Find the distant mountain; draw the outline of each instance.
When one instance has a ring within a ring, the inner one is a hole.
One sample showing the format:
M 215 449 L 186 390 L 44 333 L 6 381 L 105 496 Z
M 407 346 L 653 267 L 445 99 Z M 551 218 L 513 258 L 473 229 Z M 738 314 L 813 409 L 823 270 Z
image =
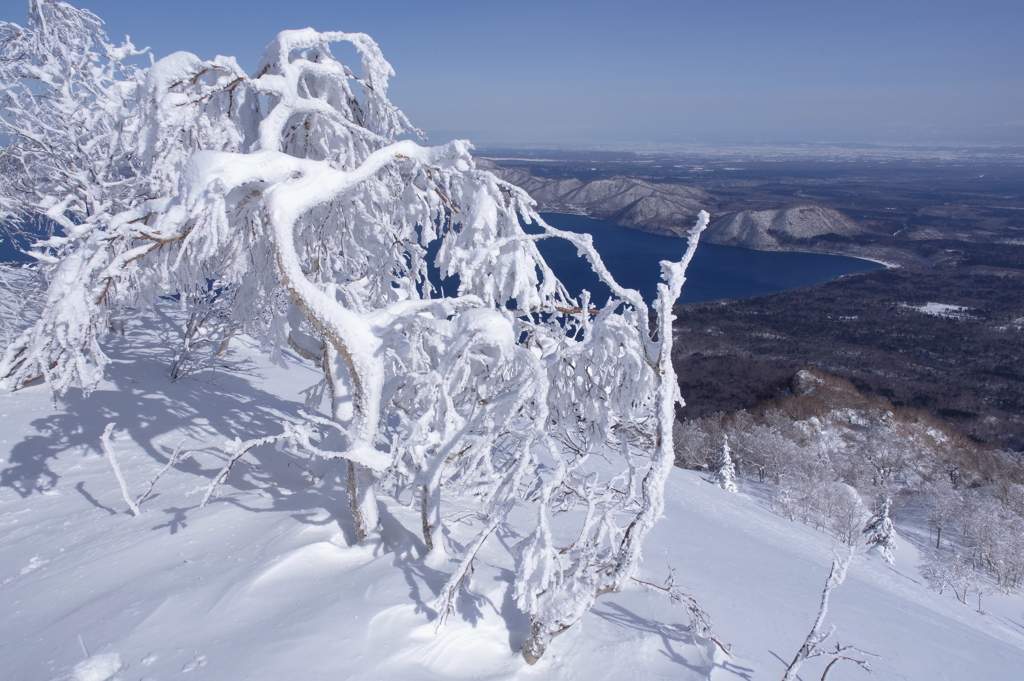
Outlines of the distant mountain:
M 702 239 L 710 243 L 739 246 L 762 250 L 783 250 L 795 241 L 806 240 L 826 235 L 855 236 L 867 231 L 838 211 L 815 204 L 803 204 L 768 210 L 737 212 L 714 221 L 708 228 Z
M 718 202 L 703 190 L 678 184 L 654 183 L 627 177 L 616 177 L 585 182 L 576 178 L 554 179 L 537 177 L 517 169 L 504 168 L 485 160 L 478 160 L 478 165 L 494 172 L 501 178 L 526 190 L 537 202 L 541 211 L 583 214 L 619 225 L 670 236 L 684 236 L 701 209 L 711 208 Z
M 556 179 L 538 177 L 516 168 L 505 168 L 480 158 L 477 164 L 525 190 L 536 200 L 541 211 L 583 214 L 619 225 L 668 236 L 685 236 L 701 208 L 713 213 L 719 201 L 704 190 L 679 184 L 657 183 L 621 176 L 605 179 L 585 181 L 576 178 Z M 774 209 L 727 214 L 712 223 L 702 239 L 706 242 L 765 250 L 787 250 L 799 242 L 826 235 L 855 236 L 867 231 L 838 211 L 815 204 L 800 204 Z

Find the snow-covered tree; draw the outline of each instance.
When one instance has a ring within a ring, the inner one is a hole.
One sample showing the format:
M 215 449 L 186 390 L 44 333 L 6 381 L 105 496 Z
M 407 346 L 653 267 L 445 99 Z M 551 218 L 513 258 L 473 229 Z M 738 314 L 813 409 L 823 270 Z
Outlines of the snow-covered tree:
M 113 318 L 171 295 L 194 312 L 209 301 L 212 286 L 231 303 L 219 311 L 222 323 L 256 337 L 276 355 L 287 347 L 323 368 L 323 381 L 309 390 L 306 419 L 282 424 L 282 434 L 234 444 L 229 462 L 207 489 L 207 501 L 245 448 L 275 441 L 338 463 L 348 471 L 345 489 L 361 541 L 378 534 L 377 493 L 418 500 L 426 543 L 435 559 L 453 558 L 456 566 L 436 603 L 442 616 L 452 611 L 478 553 L 516 507 L 526 507 L 535 522 L 513 551 L 515 601 L 534 623 L 522 654 L 531 663 L 542 655 L 553 637 L 576 622 L 601 594 L 621 590 L 635 572 L 644 539 L 663 510 L 663 488 L 673 462 L 672 423 L 680 398 L 671 360 L 673 306 L 708 215 L 702 212 L 682 263 L 665 263 L 653 314 L 639 294 L 616 284 L 587 236 L 559 231 L 543 222 L 527 194 L 476 166 L 465 140 L 431 148 L 413 141 L 422 136 L 386 97 L 391 68 L 372 39 L 356 32 L 283 31 L 268 47 L 254 75 L 244 73 L 233 58 L 204 59 L 179 51 L 140 72 L 117 76 L 118 60 L 131 51 L 110 49 L 94 17 L 62 3 L 40 0 L 31 4 L 46 19 L 30 30 L 64 31 L 59 22 L 89 24 L 88 38 L 68 59 L 97 64 L 104 89 L 80 104 L 98 119 L 93 128 L 112 131 L 98 149 L 82 148 L 83 163 L 100 154 L 102 175 L 73 175 L 89 187 L 78 195 L 57 187 L 35 204 L 4 199 L 13 215 L 33 215 L 44 207 L 65 232 L 36 246 L 50 270 L 49 299 L 38 321 L 8 346 L 0 364 L 4 385 L 16 388 L 43 377 L 59 396 L 73 386 L 94 390 L 108 361 L 101 344 Z M 536 242 L 554 238 L 569 240 L 613 293 L 603 305 L 569 296 L 537 251 Z M 442 506 L 454 503 L 475 507 L 481 520 L 470 542 L 447 543 Z M 359 75 L 333 56 L 331 44 L 353 44 L 363 61 Z M 454 296 L 440 297 L 431 274 L 456 282 Z M 125 191 L 99 201 L 93 194 L 122 179 Z M 9 132 L 22 147 L 31 143 L 29 123 Z M 20 51 L 42 50 L 42 38 L 31 38 Z M 6 158 L 29 159 L 16 145 Z M 315 413 L 326 396 L 326 416 Z
M 928 555 L 922 569 L 923 576 L 928 580 L 929 584 L 941 594 L 947 588 L 953 591 L 954 595 L 962 604 L 967 605 L 970 592 L 977 589 L 984 578 L 973 565 L 971 560 L 957 552 L 945 551 Z
M 865 522 L 870 515 L 858 491 L 853 487 L 841 482 L 834 482 L 819 490 L 820 499 L 817 511 L 821 514 L 826 525 L 839 540 L 851 546 L 857 543 Z
M 1024 577 L 1024 518 L 1017 514 L 1002 500 L 991 494 L 990 490 L 971 490 L 965 497 L 958 522 L 960 547 L 975 569 L 991 573 L 1000 587 L 1007 590 L 1017 588 Z
M 959 492 L 946 479 L 940 478 L 923 484 L 920 489 L 920 498 L 926 512 L 928 521 L 936 531 L 935 549 L 940 550 L 943 531 L 953 524 L 963 511 L 963 500 Z
M 883 502 L 874 512 L 865 525 L 863 532 L 865 544 L 869 550 L 877 551 L 886 563 L 892 564 L 896 563 L 892 553 L 897 548 L 895 528 L 890 516 L 891 500 L 887 495 Z
M 723 435 L 722 442 L 717 454 L 713 476 L 714 483 L 723 489 L 730 492 L 736 493 L 738 490 L 734 482 L 735 474 L 735 467 L 732 459 L 727 435 Z

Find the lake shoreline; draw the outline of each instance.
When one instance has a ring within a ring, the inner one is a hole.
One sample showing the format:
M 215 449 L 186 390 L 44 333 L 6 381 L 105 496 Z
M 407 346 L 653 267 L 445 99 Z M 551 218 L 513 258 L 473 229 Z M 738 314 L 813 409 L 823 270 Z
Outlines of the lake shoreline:
M 877 256 L 855 254 L 859 248 L 852 252 L 834 249 L 807 250 L 800 248 L 790 248 L 760 249 L 747 246 L 729 245 L 729 247 L 759 252 L 773 253 L 798 253 L 853 258 L 870 262 L 889 268 L 898 268 L 906 266 L 893 259 L 884 260 Z M 542 215 L 559 215 L 577 217 L 585 217 L 589 219 L 602 221 L 619 227 L 657 236 L 685 240 L 687 235 L 679 235 L 658 231 L 649 230 L 639 226 L 620 224 L 594 217 L 583 211 L 577 212 L 553 211 L 537 211 Z
M 697 249 L 679 304 L 754 297 L 826 282 L 846 275 L 890 268 L 893 264 L 863 257 L 802 251 L 761 250 L 738 246 L 704 243 Z M 680 259 L 688 242 L 678 237 L 652 233 L 580 214 L 543 212 L 540 216 L 553 227 L 568 231 L 591 234 L 597 249 L 609 270 L 621 285 L 638 290 L 649 302 L 653 299 L 660 273 L 659 261 Z M 585 287 L 598 299 L 607 294 L 607 290 L 578 258 L 574 249 L 548 241 L 537 244 L 556 273 L 575 295 Z

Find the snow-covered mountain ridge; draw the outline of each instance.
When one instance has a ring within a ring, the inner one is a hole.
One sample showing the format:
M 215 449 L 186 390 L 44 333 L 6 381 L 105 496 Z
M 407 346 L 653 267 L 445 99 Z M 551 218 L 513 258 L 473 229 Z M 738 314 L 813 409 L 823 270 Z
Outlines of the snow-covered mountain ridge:
M 538 177 L 516 168 L 504 168 L 485 159 L 478 163 L 505 180 L 527 191 L 543 211 L 583 214 L 622 226 L 668 236 L 685 236 L 697 213 L 704 208 L 713 212 L 717 199 L 700 189 L 679 184 L 650 182 L 630 177 L 617 177 L 585 181 L 576 178 L 556 179 Z M 731 213 L 713 220 L 702 237 L 704 242 L 765 250 L 785 250 L 800 241 L 805 248 L 809 239 L 826 235 L 851 236 L 866 233 L 864 229 L 839 211 L 815 204 L 797 204 L 779 208 Z
M 820 205 L 804 204 L 774 209 L 733 213 L 713 222 L 709 227 L 704 238 L 709 243 L 740 246 L 762 250 L 782 250 L 794 241 L 806 240 L 825 235 L 853 236 L 864 233 L 863 229 L 840 212 Z
M 576 178 L 562 179 L 550 179 L 537 177 L 517 169 L 501 167 L 482 158 L 478 164 L 528 192 L 542 211 L 584 214 L 620 225 L 669 236 L 684 236 L 700 210 L 713 204 L 714 200 L 703 190 L 681 185 L 654 183 L 627 177 L 617 177 L 584 182 Z

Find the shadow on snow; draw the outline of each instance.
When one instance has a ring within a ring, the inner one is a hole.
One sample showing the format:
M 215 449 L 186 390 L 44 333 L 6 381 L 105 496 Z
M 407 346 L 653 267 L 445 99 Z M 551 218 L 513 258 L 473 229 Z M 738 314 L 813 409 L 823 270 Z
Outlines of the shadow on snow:
M 100 438 L 107 423 L 115 422 L 119 433 L 127 432 L 132 442 L 161 467 L 167 463 L 181 435 L 185 438 L 183 450 L 212 455 L 224 462 L 223 441 L 256 438 L 281 433 L 283 419 L 293 419 L 302 405 L 260 389 L 244 374 L 211 370 L 172 383 L 168 374 L 171 356 L 168 340 L 175 332 L 166 319 L 157 324 L 133 325 L 128 337 L 111 336 L 104 348 L 111 360 L 106 372 L 107 387 L 87 396 L 77 388 L 57 400 L 58 412 L 30 422 L 36 433 L 13 445 L 6 466 L 0 473 L 0 486 L 11 488 L 23 498 L 55 488 L 61 478 L 50 465 L 56 458 L 69 452 L 100 453 Z M 297 521 L 315 526 L 336 522 L 349 545 L 355 544 L 355 525 L 348 507 L 344 461 L 313 460 L 281 455 L 268 446 L 251 449 L 222 484 L 235 491 L 218 498 L 216 503 L 230 503 L 252 512 L 289 511 Z M 402 571 L 417 611 L 436 621 L 438 613 L 430 606 L 449 576 L 422 563 L 427 550 L 422 539 L 381 504 L 381 552 L 393 555 L 393 565 Z M 673 649 L 673 642 L 695 645 L 696 641 L 684 625 L 666 624 L 640 617 L 614 602 L 592 612 L 611 623 L 661 636 L 668 659 L 701 673 L 709 673 L 715 664 L 693 665 Z M 483 608 L 490 608 L 507 623 L 510 651 L 518 650 L 530 635 L 530 617 L 519 611 L 509 588 L 500 604 L 475 593 L 468 584 L 457 601 L 458 616 L 475 627 L 483 617 Z M 162 507 L 165 518 L 151 528 L 175 534 L 188 526 L 188 514 L 198 509 L 198 504 Z M 211 470 L 191 456 L 175 466 L 175 470 L 197 476 L 206 486 L 220 470 L 222 462 Z M 80 480 L 74 488 L 91 505 L 112 515 L 128 512 L 102 504 Z M 511 584 L 515 577 L 509 569 L 498 569 L 493 579 Z M 726 663 L 725 668 L 743 678 L 750 679 L 744 668 Z M 262 497 L 262 504 L 247 505 L 247 497 Z M 145 506 L 160 496 L 159 484 Z M 48 390 L 47 386 L 33 386 L 23 390 Z M 295 394 L 306 387 L 298 379 Z

